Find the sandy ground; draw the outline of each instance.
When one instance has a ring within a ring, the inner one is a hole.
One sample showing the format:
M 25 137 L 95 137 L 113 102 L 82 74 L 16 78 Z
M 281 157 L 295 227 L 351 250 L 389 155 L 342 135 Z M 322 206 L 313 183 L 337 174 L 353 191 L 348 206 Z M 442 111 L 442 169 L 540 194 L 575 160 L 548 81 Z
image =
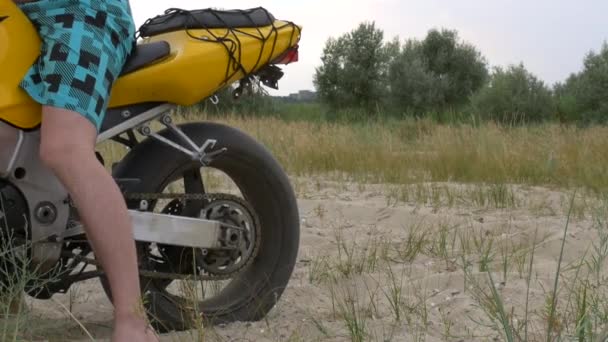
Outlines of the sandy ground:
M 297 179 L 297 185 L 302 223 L 300 254 L 294 275 L 281 301 L 263 322 L 234 324 L 206 329 L 205 341 L 351 341 L 345 318 L 349 316 L 339 309 L 347 304 L 356 309 L 358 319 L 365 328 L 364 341 L 438 341 L 501 340 L 500 334 L 486 324 L 489 320 L 470 290 L 466 289 L 462 266 L 454 250 L 459 248 L 451 240 L 468 233 L 479 246 L 483 237 L 492 238 L 495 264 L 500 264 L 500 246 L 505 243 L 517 250 L 516 246 L 529 247 L 536 230 L 539 244 L 536 249 L 530 296 L 530 336 L 545 329 L 541 311 L 547 290 L 553 282 L 562 236 L 566 222 L 565 201 L 569 193 L 535 187 L 516 187 L 515 196 L 519 204 L 517 208 L 499 209 L 474 205 L 465 199 L 449 206 L 414 203 L 397 203 L 387 200 L 388 187 L 380 185 L 344 184 Z M 90 281 L 74 287 L 72 295 L 57 295 L 50 301 L 28 300 L 36 329 L 51 341 L 90 340 L 71 316 L 79 320 L 96 340 L 107 340 L 111 331 L 111 306 L 97 281 Z M 516 259 L 513 255 L 509 262 L 506 283 L 500 265 L 495 265 L 494 279 L 508 311 L 512 309 L 521 316 L 525 301 L 527 271 L 518 271 Z M 578 260 L 596 237 L 593 220 L 581 214 L 571 223 L 566 246 L 566 262 Z M 397 257 L 412 232 L 426 231 L 433 242 L 411 260 Z M 361 271 L 347 276 L 347 249 L 338 252 L 337 240 L 352 248 L 351 264 L 364 264 Z M 441 244 L 440 231 L 446 232 L 449 255 L 441 259 L 428 250 Z M 397 319 L 389 300 L 391 289 L 400 288 L 401 317 Z M 197 332 L 161 336 L 163 341 L 199 341 Z M 479 272 L 477 258 L 472 256 L 470 260 L 473 276 L 484 282 L 486 274 Z M 467 188 L 461 185 L 446 185 L 455 189 Z M 397 281 L 391 282 L 391 272 Z M 525 265 L 528 258 L 518 264 Z

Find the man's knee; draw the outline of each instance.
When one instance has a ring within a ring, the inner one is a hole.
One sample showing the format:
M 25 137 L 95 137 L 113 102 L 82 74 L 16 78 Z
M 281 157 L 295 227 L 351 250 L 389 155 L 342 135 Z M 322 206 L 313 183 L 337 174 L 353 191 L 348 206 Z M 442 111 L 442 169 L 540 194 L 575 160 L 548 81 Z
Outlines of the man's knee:
M 40 146 L 40 158 L 43 163 L 52 170 L 59 170 L 63 167 L 72 167 L 76 163 L 80 161 L 84 163 L 89 156 L 94 156 L 94 152 L 87 147 L 77 141 L 72 139 L 68 136 L 53 136 L 51 137 L 43 137 Z
M 55 169 L 66 163 L 66 159 L 69 155 L 69 149 L 71 148 L 70 144 L 65 142 L 64 139 L 57 137 L 47 137 L 41 139 L 40 148 L 40 159 L 48 168 Z
M 40 156 L 43 163 L 48 167 L 54 170 L 61 170 L 62 167 L 72 167 L 77 163 L 83 163 L 95 158 L 94 151 L 96 131 L 93 125 L 81 115 L 75 112 L 63 109 L 50 107 L 44 107 L 41 133 Z

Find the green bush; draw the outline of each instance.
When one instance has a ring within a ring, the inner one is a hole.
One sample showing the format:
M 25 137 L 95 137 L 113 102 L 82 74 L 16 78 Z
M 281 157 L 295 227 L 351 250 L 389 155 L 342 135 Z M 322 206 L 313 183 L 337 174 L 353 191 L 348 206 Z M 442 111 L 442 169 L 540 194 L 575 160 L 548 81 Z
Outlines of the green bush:
M 353 31 L 336 39 L 332 38 L 327 41 L 321 58 L 322 64 L 317 68 L 314 81 L 321 102 L 331 108 L 330 117 L 341 117 L 346 113 L 357 114 L 357 118 L 367 119 L 382 114 L 400 117 L 407 116 L 421 117 L 427 112 L 433 112 L 456 109 L 468 103 L 469 97 L 487 81 L 488 72 L 485 60 L 473 46 L 459 40 L 457 32 L 448 30 L 431 30 L 423 41 L 409 40 L 402 46 L 398 39 L 388 42 L 383 41 L 384 33 L 373 24 L 364 23 Z
M 428 72 L 435 79 L 444 101 L 439 108 L 451 107 L 452 108 L 468 103 L 470 96 L 478 90 L 486 83 L 488 76 L 488 71 L 485 59 L 475 47 L 460 40 L 456 30 L 430 30 L 426 38 L 420 43 L 419 47 Z
M 432 108 L 437 106 L 446 102 L 445 93 L 448 86 L 447 82 L 433 75 L 429 72 L 420 48 L 421 44 L 415 41 L 408 41 L 404 46 L 402 51 L 390 66 L 389 73 L 390 97 L 389 102 L 392 110 L 402 116 L 406 116 L 421 117 Z
M 599 53 L 591 52 L 585 57 L 583 70 L 579 73 L 571 75 L 565 83 L 556 86 L 556 95 L 557 99 L 559 116 L 560 120 L 565 122 L 598 123 L 604 123 L 608 122 L 608 46 L 605 42 Z
M 336 39 L 330 38 L 327 42 L 321 58 L 323 64 L 317 68 L 314 78 L 314 82 L 321 100 L 325 104 L 335 109 L 347 107 L 354 108 L 360 108 L 368 112 L 376 111 L 386 90 L 386 73 L 394 45 L 385 43 L 383 31 L 375 27 L 375 23 L 363 23 L 355 30 Z
M 521 64 L 516 66 L 510 66 L 505 70 L 499 67 L 492 74 L 489 84 L 473 96 L 471 103 L 472 112 L 479 118 L 483 120 L 491 120 L 505 124 L 521 124 L 544 121 L 552 118 L 555 110 L 551 90 L 535 76 L 526 70 L 522 63 Z

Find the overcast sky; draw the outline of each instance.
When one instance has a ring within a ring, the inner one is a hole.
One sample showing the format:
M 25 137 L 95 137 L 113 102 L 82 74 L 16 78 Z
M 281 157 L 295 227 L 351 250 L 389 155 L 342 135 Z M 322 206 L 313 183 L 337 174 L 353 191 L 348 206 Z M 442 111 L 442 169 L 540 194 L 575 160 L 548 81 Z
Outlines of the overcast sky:
M 138 27 L 146 18 L 162 13 L 166 8 L 175 7 L 186 9 L 214 8 L 241 9 L 262 6 L 266 8 L 278 18 L 293 21 L 304 26 L 300 55 L 300 62 L 286 67 L 286 74 L 280 85 L 279 94 L 285 94 L 303 89 L 313 89 L 312 78 L 327 38 L 348 32 L 364 21 L 374 21 L 384 30 L 387 40 L 398 35 L 401 39 L 412 38 L 423 38 L 430 28 L 443 28 L 456 29 L 460 34 L 461 38 L 475 45 L 493 66 L 523 62 L 527 68 L 549 84 L 563 80 L 571 73 L 581 69 L 583 56 L 590 50 L 599 50 L 603 42 L 608 39 L 608 1 L 604 0 L 484 0 L 305 0 L 301 1 L 277 0 L 243 0 L 213 1 L 189 0 L 130 0 Z

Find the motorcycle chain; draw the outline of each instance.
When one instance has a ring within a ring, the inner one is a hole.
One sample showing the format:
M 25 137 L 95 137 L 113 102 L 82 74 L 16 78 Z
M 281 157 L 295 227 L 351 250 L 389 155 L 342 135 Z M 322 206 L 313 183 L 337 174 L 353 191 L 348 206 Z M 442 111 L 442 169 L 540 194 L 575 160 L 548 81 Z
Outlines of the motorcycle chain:
M 230 273 L 221 275 L 217 274 L 191 275 L 168 273 L 145 270 L 140 270 L 140 276 L 147 278 L 154 279 L 190 280 L 199 281 L 217 281 L 230 279 L 237 275 L 251 264 L 258 254 L 261 243 L 261 226 L 258 216 L 248 203 L 243 198 L 228 194 L 205 194 L 201 193 L 189 194 L 157 193 L 123 193 L 125 200 L 155 201 L 164 199 L 185 201 L 189 200 L 214 202 L 212 201 L 222 200 L 235 202 L 248 210 L 250 216 L 254 219 L 255 232 L 254 247 L 252 253 L 247 260 L 243 263 L 234 271 Z M 220 221 L 220 225 L 227 228 L 233 228 L 233 227 Z M 87 262 L 92 261 L 87 258 Z M 146 206 L 150 207 L 148 202 Z

